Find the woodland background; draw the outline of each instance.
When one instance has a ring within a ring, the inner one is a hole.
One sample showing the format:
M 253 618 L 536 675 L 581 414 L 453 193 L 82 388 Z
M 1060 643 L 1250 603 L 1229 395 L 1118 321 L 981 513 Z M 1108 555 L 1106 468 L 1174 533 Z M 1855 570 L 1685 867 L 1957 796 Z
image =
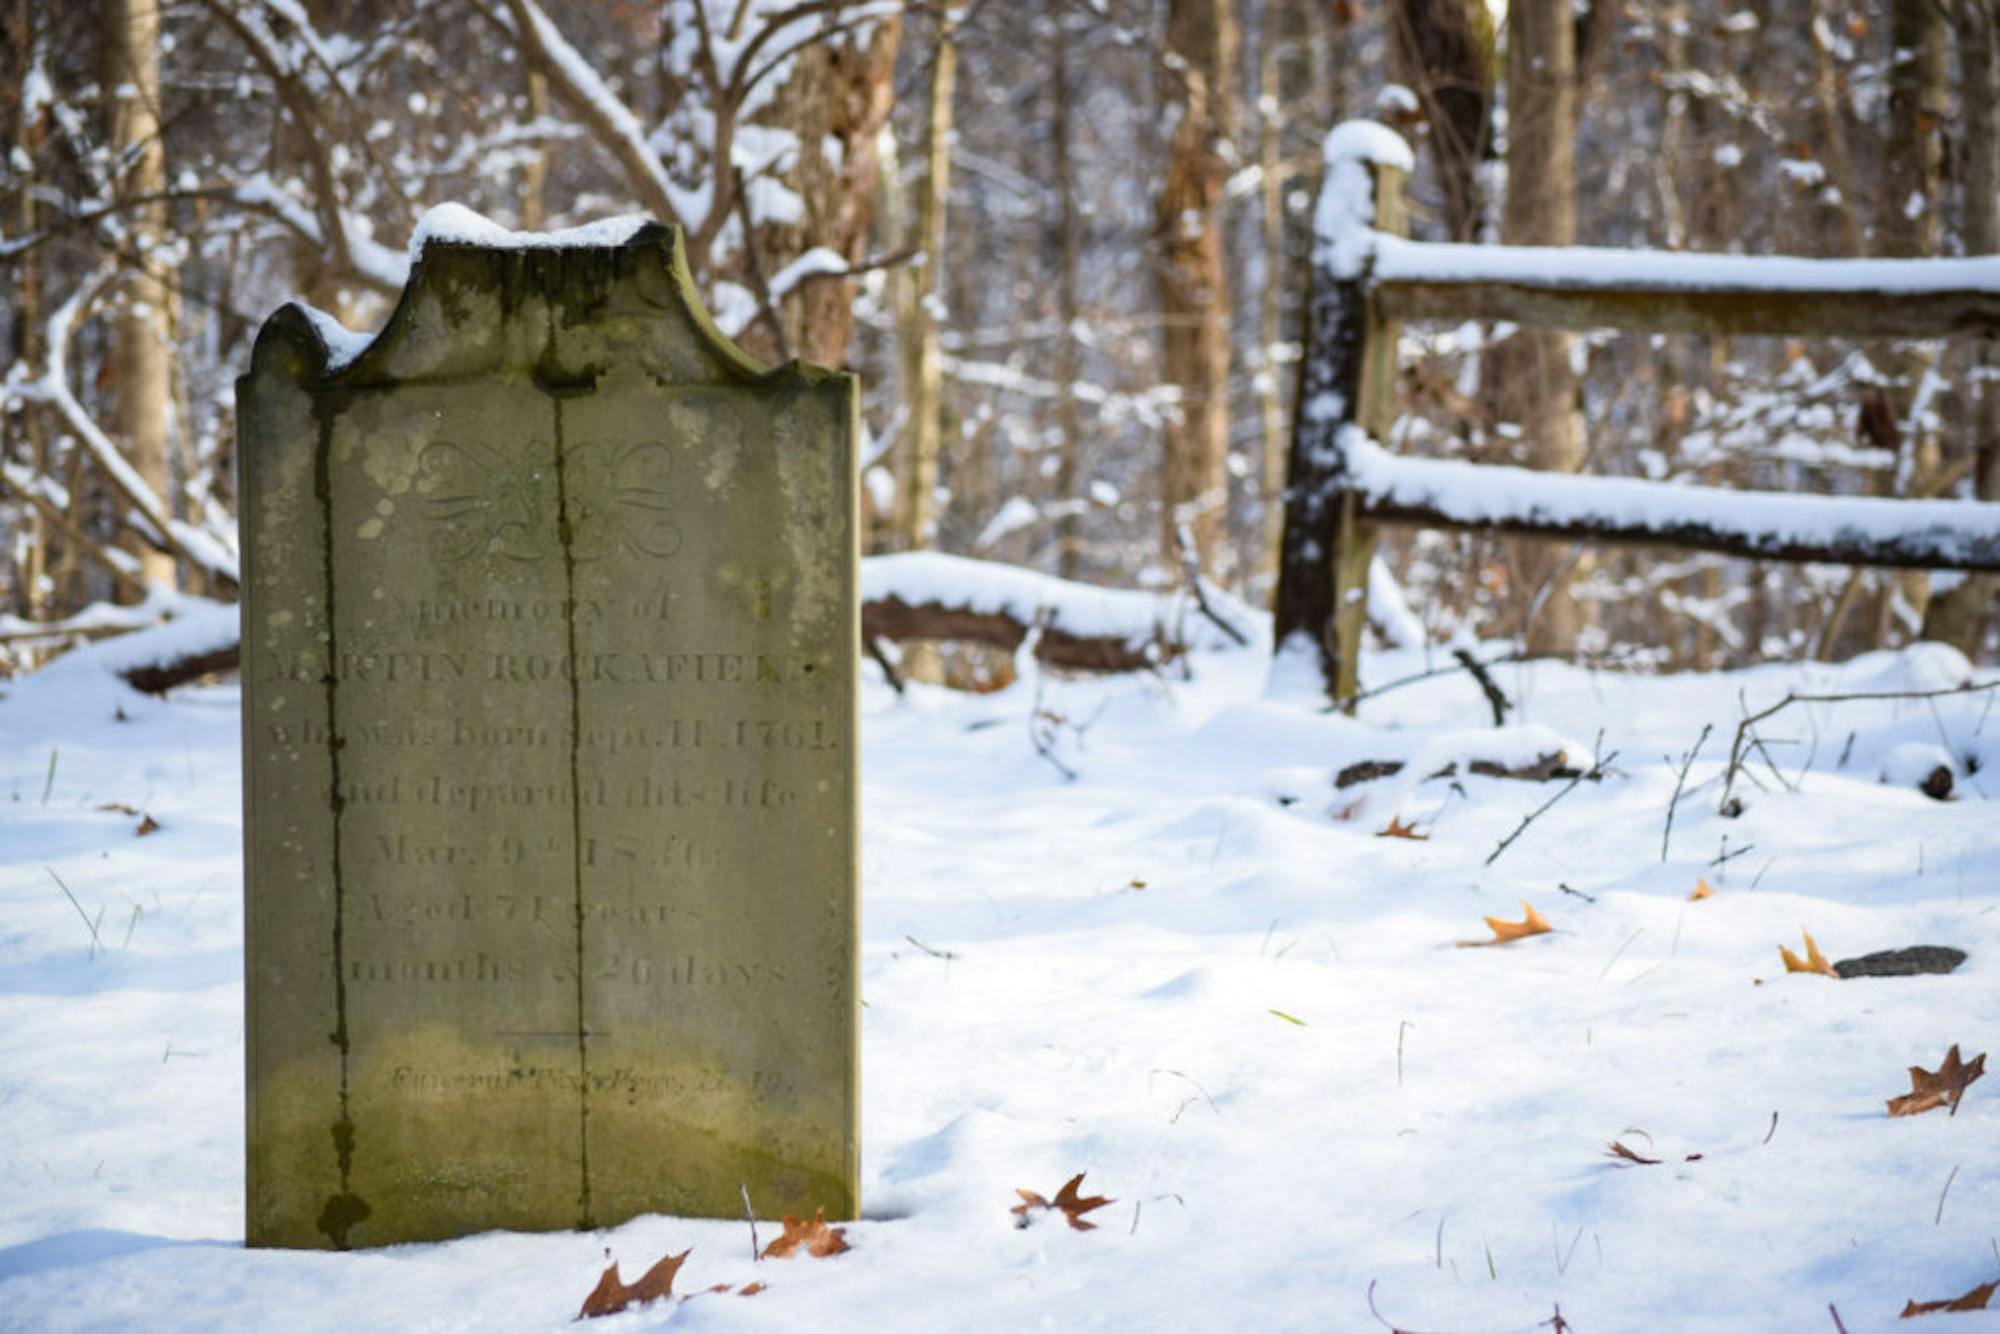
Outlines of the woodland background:
M 262 318 L 295 293 L 361 331 L 380 326 L 407 271 L 406 240 L 424 207 L 455 199 L 515 228 L 549 228 L 639 210 L 684 226 L 693 270 L 719 322 L 758 356 L 850 367 L 863 375 L 868 549 L 939 548 L 1107 584 L 1167 588 L 1195 568 L 1256 603 L 1271 595 L 1321 138 L 1341 118 L 1382 119 L 1418 145 L 1411 232 L 1420 238 L 1807 255 L 1949 256 L 2000 251 L 2000 134 L 1995 134 L 1996 0 L 1517 0 L 1496 10 L 1481 0 L 974 0 L 955 8 L 881 0 L 591 0 L 0 0 L 0 320 L 8 362 L 0 424 L 0 673 L 124 620 L 95 603 L 170 604 L 161 587 L 228 599 L 235 585 L 233 386 Z M 1807 493 L 2000 497 L 2000 395 L 1986 344 L 1534 333 L 1473 324 L 1405 332 L 1395 447 L 1413 453 Z M 1670 669 L 1851 652 L 1930 636 L 1993 656 L 1990 580 L 1524 544 L 1465 533 L 1399 536 L 1386 556 L 1430 634 L 1522 639 L 1533 650 Z

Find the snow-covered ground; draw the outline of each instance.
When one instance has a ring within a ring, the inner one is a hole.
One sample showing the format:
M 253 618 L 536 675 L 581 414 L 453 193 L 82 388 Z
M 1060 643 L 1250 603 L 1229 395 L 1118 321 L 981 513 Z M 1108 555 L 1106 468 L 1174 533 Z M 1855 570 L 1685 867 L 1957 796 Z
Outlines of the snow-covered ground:
M 1763 724 L 1739 819 L 1715 813 L 1735 720 L 1786 692 L 1940 688 L 1966 679 L 1964 659 L 1934 647 L 1844 665 L 1660 679 L 1533 663 L 1495 669 L 1525 721 L 1497 733 L 1470 678 L 1446 675 L 1370 699 L 1355 722 L 1268 691 L 1262 653 L 1200 653 L 1190 678 L 1024 683 L 987 697 L 865 687 L 864 1218 L 844 1256 L 753 1263 L 744 1223 L 649 1217 L 601 1234 L 499 1235 L 356 1254 L 246 1252 L 242 1240 L 238 694 L 232 684 L 145 699 L 109 675 L 110 645 L 0 689 L 0 1326 L 41 1329 L 552 1329 L 566 1326 L 611 1252 L 631 1280 L 662 1254 L 693 1247 L 679 1289 L 762 1280 L 769 1288 L 610 1318 L 616 1328 L 1054 1328 L 1534 1331 L 1560 1312 L 1575 1332 L 1834 1330 L 1888 1330 L 1906 1301 L 1954 1297 L 2000 1273 L 2000 1080 L 1973 1084 L 1957 1112 L 1890 1119 L 1883 1105 L 1958 1042 L 1968 1059 L 2000 1038 L 2000 691 L 1943 700 L 1797 705 Z M 1423 778 L 1450 760 L 1590 754 L 1601 728 L 1610 774 L 1561 798 L 1489 866 L 1488 855 L 1563 783 Z M 1846 980 L 1783 973 L 1778 951 L 1809 932 L 1832 959 L 1920 942 L 1969 952 L 1954 975 Z M 1114 1201 L 1081 1233 L 1050 1217 L 1016 1230 L 1017 1187 L 1052 1195 L 1073 1173 Z M 1937 803 L 1901 782 L 1926 747 L 1942 747 L 1957 770 L 1958 799 Z M 1466 949 L 1487 915 L 1518 920 L 1526 898 L 1555 930 L 1502 947 Z M 1679 760 L 1707 722 L 1715 727 L 1688 777 L 1666 861 L 1660 843 Z M 1403 773 L 1336 791 L 1333 774 L 1359 759 L 1407 759 Z M 1407 652 L 1368 661 L 1378 683 L 1424 667 Z M 1925 1316 L 1943 1329 L 2000 1328 L 1992 1314 Z M 1375 837 L 1396 816 L 1427 839 Z M 1615 1163 L 1613 1139 L 1662 1164 Z

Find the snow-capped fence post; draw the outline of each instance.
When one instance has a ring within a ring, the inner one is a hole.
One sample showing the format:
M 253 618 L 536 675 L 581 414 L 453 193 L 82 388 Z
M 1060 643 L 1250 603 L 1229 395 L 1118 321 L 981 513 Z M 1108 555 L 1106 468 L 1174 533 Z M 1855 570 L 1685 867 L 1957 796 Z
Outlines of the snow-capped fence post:
M 1395 132 L 1371 121 L 1350 121 L 1336 127 L 1325 141 L 1325 176 L 1316 211 L 1311 286 L 1287 479 L 1286 506 L 1273 637 L 1281 652 L 1316 652 L 1329 696 L 1350 708 L 1358 689 L 1357 659 L 1366 617 L 1368 570 L 1375 546 L 1375 529 L 1361 515 L 1344 444 L 1350 427 L 1380 439 L 1393 422 L 1396 326 L 1370 291 L 1374 235 L 1405 233 L 1404 182 L 1414 163 L 1409 148 Z

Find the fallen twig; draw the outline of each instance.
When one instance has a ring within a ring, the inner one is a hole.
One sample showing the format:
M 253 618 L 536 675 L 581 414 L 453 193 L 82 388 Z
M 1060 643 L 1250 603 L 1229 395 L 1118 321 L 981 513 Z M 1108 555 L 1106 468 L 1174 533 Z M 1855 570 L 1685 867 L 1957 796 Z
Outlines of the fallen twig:
M 1588 776 L 1601 774 L 1606 766 L 1616 757 L 1617 751 L 1597 759 L 1595 746 L 1591 769 L 1577 774 L 1561 789 L 1522 820 L 1519 826 L 1498 844 L 1485 860 L 1485 865 L 1490 866 L 1533 822 L 1574 789 Z M 1597 737 L 1597 746 L 1601 746 L 1602 732 Z
M 1747 755 L 1746 737 L 1753 737 L 1755 725 L 1795 703 L 1831 703 L 1890 700 L 1924 700 L 2000 690 L 2000 680 L 1976 684 L 1968 680 L 1959 686 L 1925 691 L 1875 691 L 1820 694 L 1801 694 L 1789 692 L 1776 702 L 1755 713 L 1746 713 L 1736 728 L 1718 807 L 1720 813 L 1729 814 L 1733 785 Z M 1854 738 L 1851 733 L 1840 763 L 1844 766 Z
M 1712 724 L 1705 723 L 1693 747 L 1684 754 L 1677 776 L 1676 785 L 1666 813 L 1662 842 L 1661 863 L 1667 862 L 1670 837 L 1677 805 L 1683 793 L 1687 776 L 1696 757 L 1712 730 Z
M 1484 694 L 1492 711 L 1494 727 L 1504 726 L 1506 712 L 1513 706 L 1493 679 L 1486 665 L 1475 658 L 1469 650 L 1462 648 L 1453 649 L 1453 657 L 1472 675 Z
M 1207 596 L 1207 582 L 1202 572 L 1198 547 L 1188 524 L 1182 523 L 1176 529 L 1177 544 L 1182 561 L 1184 578 L 1202 615 L 1240 647 L 1251 643 L 1248 635 L 1223 617 L 1213 608 Z

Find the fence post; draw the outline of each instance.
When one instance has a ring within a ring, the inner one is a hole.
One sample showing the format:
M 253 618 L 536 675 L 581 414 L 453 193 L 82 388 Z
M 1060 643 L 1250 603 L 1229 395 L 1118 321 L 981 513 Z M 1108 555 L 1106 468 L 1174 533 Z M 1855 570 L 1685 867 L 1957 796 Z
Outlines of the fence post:
M 1343 428 L 1357 426 L 1373 439 L 1384 440 L 1395 420 L 1395 354 L 1399 325 L 1385 317 L 1368 291 L 1372 255 L 1368 230 L 1404 235 L 1408 224 L 1402 189 L 1412 163 L 1408 148 L 1393 132 L 1375 124 L 1350 122 L 1336 128 L 1326 143 L 1326 175 L 1316 215 L 1310 291 L 1287 481 L 1287 502 L 1274 630 L 1280 652 L 1302 635 L 1315 644 L 1328 696 L 1351 713 L 1358 690 L 1358 655 L 1367 615 L 1368 574 L 1376 543 L 1374 527 L 1359 518 L 1359 497 L 1348 488 Z

